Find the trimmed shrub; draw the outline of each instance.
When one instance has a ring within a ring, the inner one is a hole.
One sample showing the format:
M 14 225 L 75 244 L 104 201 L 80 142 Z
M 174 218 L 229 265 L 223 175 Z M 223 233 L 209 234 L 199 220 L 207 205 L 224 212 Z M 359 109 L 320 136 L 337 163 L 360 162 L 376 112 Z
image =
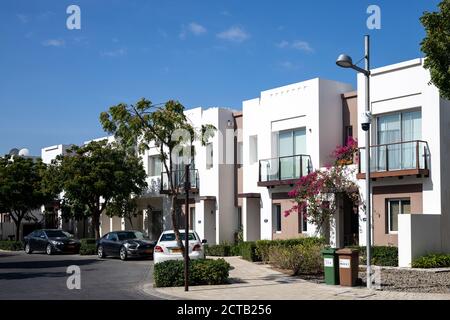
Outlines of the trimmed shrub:
M 1 250 L 12 251 L 19 251 L 23 250 L 24 247 L 22 242 L 18 241 L 13 241 L 7 240 L 5 241 L 0 241 L 0 248 Z
M 230 265 L 223 259 L 211 260 L 213 259 L 206 259 L 202 260 L 191 260 L 189 264 L 189 285 L 212 285 L 223 284 L 227 282 L 229 275 Z M 155 287 L 175 287 L 184 285 L 184 260 L 172 260 L 159 263 L 154 265 L 154 271 Z
M 272 247 L 281 247 L 288 248 L 293 247 L 299 245 L 323 245 L 327 244 L 324 238 L 312 237 L 304 237 L 302 238 L 298 238 L 282 240 L 262 240 L 256 241 L 257 253 L 261 260 L 267 264 L 270 260 L 269 253 Z
M 372 249 L 372 261 L 371 261 L 373 265 L 382 266 L 391 266 L 395 267 L 398 266 L 398 248 L 393 246 L 373 246 Z M 348 248 L 354 248 L 359 250 L 360 264 L 366 264 L 367 259 L 366 248 L 365 246 L 361 247 L 353 246 Z
M 323 268 L 323 260 L 321 251 L 324 247 L 324 245 L 320 243 L 309 243 L 290 246 L 282 246 L 284 245 L 272 246 L 269 248 L 268 257 L 270 263 L 277 267 L 282 269 L 291 270 L 295 274 L 317 274 L 322 272 Z
M 431 254 L 415 259 L 412 263 L 412 267 L 415 268 L 441 268 L 450 267 L 450 254 Z
M 219 244 L 221 245 L 217 245 L 205 246 L 205 254 L 208 256 L 223 256 L 223 257 L 231 255 L 230 254 L 230 250 L 231 246 L 227 244 Z
M 256 247 L 256 243 L 254 242 L 244 242 L 240 244 L 241 248 L 241 255 L 243 259 L 253 262 L 257 261 L 261 261 L 261 259 L 257 252 Z
M 240 243 L 232 245 L 230 248 L 230 256 L 242 256 L 242 243 L 244 242 L 240 242 Z
M 91 238 L 85 238 L 87 239 L 82 239 L 80 240 L 81 244 L 79 254 L 82 255 L 93 255 L 97 254 L 96 240 Z

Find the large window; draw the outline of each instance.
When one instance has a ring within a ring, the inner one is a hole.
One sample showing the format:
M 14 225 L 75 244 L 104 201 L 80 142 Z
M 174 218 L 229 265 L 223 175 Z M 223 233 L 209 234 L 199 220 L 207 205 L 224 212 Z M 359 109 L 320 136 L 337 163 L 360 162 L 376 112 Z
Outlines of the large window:
M 257 162 L 258 160 L 258 140 L 256 135 L 249 137 L 249 160 L 250 164 L 253 164 Z
M 210 169 L 213 168 L 213 143 L 208 143 L 206 146 L 206 169 Z
M 273 207 L 273 221 L 274 231 L 276 232 L 280 232 L 282 231 L 281 222 L 281 205 L 279 204 L 274 204 Z
M 385 115 L 377 117 L 377 144 L 382 146 L 376 148 L 377 170 L 393 170 L 410 169 L 416 167 L 416 145 L 413 141 L 421 139 L 421 111 L 410 111 L 406 112 Z M 401 144 L 394 143 L 405 142 Z
M 410 199 L 391 199 L 387 201 L 387 227 L 388 233 L 398 233 L 398 216 L 401 214 L 407 214 L 411 213 L 411 203 Z
M 278 154 L 280 158 L 280 176 L 282 180 L 293 179 L 302 176 L 301 167 L 303 172 L 308 168 L 307 158 L 297 157 L 300 155 L 306 155 L 306 128 L 279 132 L 278 141 Z
M 148 159 L 148 176 L 160 176 L 162 164 L 159 156 L 155 155 L 156 156 L 149 156 Z

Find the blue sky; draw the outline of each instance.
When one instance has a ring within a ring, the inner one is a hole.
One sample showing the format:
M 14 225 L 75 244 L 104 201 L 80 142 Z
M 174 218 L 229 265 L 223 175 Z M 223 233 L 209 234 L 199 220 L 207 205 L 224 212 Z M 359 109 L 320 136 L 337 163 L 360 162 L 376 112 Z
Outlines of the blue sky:
M 12 147 L 29 148 L 32 154 L 39 155 L 42 147 L 63 143 L 79 143 L 104 134 L 98 120 L 99 113 L 120 102 L 132 103 L 144 96 L 155 103 L 178 98 L 187 108 L 220 106 L 240 109 L 243 100 L 257 97 L 260 91 L 316 77 L 321 77 L 355 84 L 355 73 L 337 68 L 334 63 L 338 53 L 345 52 L 356 58 L 363 57 L 363 35 L 369 33 L 372 37 L 372 62 L 374 67 L 398 62 L 422 56 L 419 44 L 425 34 L 419 20 L 423 12 L 436 10 L 438 0 L 395 1 L 333 0 L 302 1 L 298 0 L 178 0 L 155 1 L 141 0 L 59 0 L 47 1 L 1 0 L 0 6 L 0 153 L 7 153 Z M 67 30 L 66 25 L 66 9 L 71 3 L 81 7 L 81 30 Z M 367 7 L 372 4 L 380 5 L 382 16 L 381 30 L 367 30 Z M 344 9 L 337 3 L 346 4 Z

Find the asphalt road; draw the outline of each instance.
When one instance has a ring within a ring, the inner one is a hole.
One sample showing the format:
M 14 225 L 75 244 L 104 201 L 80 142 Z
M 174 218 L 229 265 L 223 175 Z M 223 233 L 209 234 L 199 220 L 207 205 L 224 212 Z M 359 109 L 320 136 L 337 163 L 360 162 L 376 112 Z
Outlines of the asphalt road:
M 82 300 L 111 299 L 140 300 L 159 299 L 140 290 L 142 285 L 153 281 L 152 277 L 153 269 L 153 260 L 131 260 L 123 262 L 119 259 L 113 258 L 100 260 L 95 256 L 63 255 L 55 255 L 49 256 L 45 254 L 35 253 L 28 255 L 23 252 L 0 252 L 0 300 L 19 299 Z M 81 289 L 68 289 L 67 284 L 68 277 L 72 274 L 67 274 L 67 267 L 72 265 L 79 266 L 81 271 Z

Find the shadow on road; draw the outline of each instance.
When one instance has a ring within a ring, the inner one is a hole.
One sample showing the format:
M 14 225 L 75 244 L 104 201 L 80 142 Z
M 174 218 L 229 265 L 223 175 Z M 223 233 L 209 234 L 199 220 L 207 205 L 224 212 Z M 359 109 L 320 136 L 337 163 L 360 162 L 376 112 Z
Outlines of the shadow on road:
M 15 280 L 26 279 L 42 277 L 47 278 L 63 277 L 67 277 L 68 275 L 67 273 L 63 272 L 38 272 L 34 273 L 16 272 L 11 272 L 9 273 L 0 273 L 0 280 Z
M 6 262 L 0 262 L 0 269 L 33 269 L 50 268 L 67 267 L 71 265 L 76 265 L 80 266 L 93 264 L 102 262 L 102 260 L 94 259 L 86 259 L 82 260 L 62 260 L 30 261 Z

